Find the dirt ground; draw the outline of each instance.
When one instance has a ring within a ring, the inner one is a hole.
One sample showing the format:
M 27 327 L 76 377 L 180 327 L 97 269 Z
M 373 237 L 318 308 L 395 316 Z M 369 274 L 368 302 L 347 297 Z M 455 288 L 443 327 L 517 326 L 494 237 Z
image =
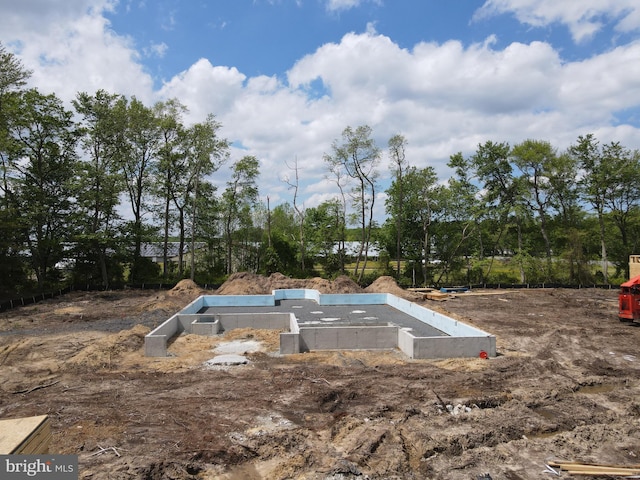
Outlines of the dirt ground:
M 621 323 L 617 317 L 617 290 L 567 289 L 476 291 L 460 294 L 443 302 L 433 302 L 401 289 L 389 278 L 381 278 L 366 291 L 389 291 L 449 314 L 496 335 L 498 356 L 490 359 L 409 360 L 399 352 L 340 351 L 279 356 L 277 331 L 233 330 L 219 337 L 180 336 L 169 346 L 170 358 L 146 358 L 143 346 L 145 334 L 203 292 L 187 281 L 169 292 L 119 291 L 92 293 L 77 292 L 0 314 L 0 419 L 48 414 L 54 431 L 50 452 L 79 455 L 80 479 L 110 480 L 255 479 L 522 479 L 559 478 L 545 471 L 545 462 L 554 459 L 625 465 L 640 464 L 640 384 L 639 325 Z M 238 273 L 213 294 L 268 293 L 274 288 L 311 288 L 334 293 L 363 291 L 350 280 L 295 280 L 276 274 L 268 278 Z M 248 364 L 234 366 L 208 366 L 215 347 L 230 342 L 247 342 L 260 348 L 247 350 Z

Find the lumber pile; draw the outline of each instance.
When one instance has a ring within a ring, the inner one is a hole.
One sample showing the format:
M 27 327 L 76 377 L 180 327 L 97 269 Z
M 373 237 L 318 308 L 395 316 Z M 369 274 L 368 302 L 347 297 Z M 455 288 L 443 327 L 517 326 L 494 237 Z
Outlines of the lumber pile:
M 591 476 L 610 476 L 627 477 L 640 475 L 640 465 L 634 465 L 628 466 L 605 464 L 598 464 L 577 462 L 565 461 L 551 461 L 546 463 L 550 467 L 559 469 L 560 472 L 564 472 L 572 475 Z
M 0 454 L 21 454 L 26 455 L 47 454 L 52 436 L 50 423 L 47 415 L 40 416 L 0 420 Z
M 443 301 L 449 298 L 451 296 L 447 293 L 444 293 L 436 291 L 433 291 L 429 292 L 423 293 L 423 298 L 425 299 L 437 301 Z

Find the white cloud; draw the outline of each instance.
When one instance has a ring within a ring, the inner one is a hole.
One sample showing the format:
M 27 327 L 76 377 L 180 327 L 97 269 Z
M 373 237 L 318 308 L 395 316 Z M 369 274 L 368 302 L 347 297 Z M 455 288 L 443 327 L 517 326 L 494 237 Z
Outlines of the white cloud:
M 160 43 L 152 44 L 148 47 L 144 49 L 144 52 L 147 57 L 163 58 L 169 48 L 167 44 L 163 42 Z
M 25 2 L 18 2 L 10 9 L 3 9 L 0 19 L 0 28 L 3 43 L 17 52 L 25 66 L 34 72 L 30 83 L 45 92 L 54 92 L 64 100 L 69 101 L 80 91 L 94 92 L 99 89 L 135 96 L 144 101 L 150 100 L 152 93 L 152 80 L 139 63 L 139 55 L 128 38 L 117 35 L 109 29 L 109 24 L 102 14 L 113 7 L 114 0 L 40 0 Z
M 291 173 L 286 164 L 298 159 L 304 205 L 313 206 L 336 195 L 336 185 L 323 179 L 327 172 L 322 158 L 346 126 L 370 125 L 380 148 L 386 153 L 386 141 L 397 132 L 408 138 L 407 159 L 417 167 L 434 166 L 442 179 L 450 173 L 446 164 L 450 155 L 460 151 L 467 155 L 475 151 L 477 145 L 489 140 L 517 143 L 528 138 L 545 139 L 562 150 L 584 133 L 607 132 L 606 141 L 615 139 L 618 132 L 630 148 L 640 147 L 636 128 L 612 125 L 612 112 L 625 107 L 640 107 L 640 44 L 630 44 L 580 62 L 564 62 L 556 50 L 544 42 L 514 43 L 502 49 L 495 49 L 492 39 L 465 47 L 458 41 L 416 44 L 412 50 L 403 49 L 386 36 L 370 33 L 347 34 L 337 43 L 326 44 L 299 60 L 288 72 L 286 82 L 267 76 L 247 78 L 234 68 L 212 66 L 207 60 L 201 60 L 166 84 L 160 92 L 165 96 L 176 96 L 188 105 L 194 115 L 201 118 L 208 112 L 216 113 L 224 126 L 222 133 L 231 140 L 242 142 L 242 149 L 234 149 L 233 158 L 254 154 L 261 162 L 261 191 L 275 203 L 291 196 L 281 179 Z M 319 80 L 326 90 L 325 95 L 308 95 Z M 387 175 L 386 159 L 380 168 Z
M 377 4 L 382 4 L 381 0 L 326 0 L 326 8 L 328 11 L 335 12 L 347 10 L 355 8 L 368 1 Z
M 494 35 L 477 44 L 466 45 L 454 39 L 443 43 L 420 43 L 407 50 L 369 25 L 365 33 L 347 33 L 339 42 L 326 44 L 298 60 L 282 79 L 275 76 L 249 77 L 233 66 L 213 65 L 204 57 L 154 90 L 151 76 L 141 67 L 140 56 L 129 39 L 115 34 L 101 13 L 112 5 L 107 0 L 42 0 L 38 2 L 20 2 L 5 16 L 0 16 L 0 39 L 6 46 L 15 45 L 26 67 L 34 70 L 32 83 L 47 92 L 52 91 L 68 101 L 79 91 L 94 92 L 97 88 L 138 97 L 149 105 L 159 99 L 176 98 L 190 109 L 186 121 L 200 121 L 212 112 L 222 124 L 221 134 L 235 143 L 232 159 L 254 154 L 261 162 L 260 190 L 274 205 L 292 195 L 281 178 L 293 175 L 286 165 L 297 159 L 300 168 L 301 194 L 306 207 L 336 196 L 336 185 L 324 178 L 327 173 L 323 158 L 346 126 L 371 125 L 379 147 L 385 152 L 388 138 L 400 132 L 408 139 L 407 158 L 416 167 L 434 166 L 442 179 L 450 173 L 446 165 L 450 155 L 462 151 L 466 156 L 487 140 L 516 143 L 528 138 L 548 140 L 561 150 L 576 140 L 578 135 L 592 132 L 604 142 L 618 140 L 630 148 L 640 148 L 640 130 L 630 125 L 616 125 L 615 116 L 620 110 L 640 108 L 640 42 L 630 43 L 578 62 L 565 61 L 554 47 L 545 42 L 515 43 L 497 49 Z M 554 14 L 550 3 L 517 1 L 493 0 L 484 4 L 483 12 L 516 11 L 547 21 L 561 21 L 573 26 L 598 20 L 596 13 L 572 13 L 565 4 L 578 2 L 559 2 Z M 637 10 L 628 7 L 616 14 L 619 29 L 637 28 Z M 334 8 L 357 4 L 334 1 Z M 162 43 L 155 49 L 160 55 L 168 48 Z M 224 185 L 223 171 L 213 181 Z M 387 175 L 386 160 L 380 168 Z
M 484 4 L 476 13 L 475 17 L 479 19 L 484 17 L 508 13 L 513 13 L 520 22 L 536 27 L 542 27 L 556 22 L 564 24 L 568 27 L 575 42 L 579 43 L 587 41 L 600 31 L 606 21 L 614 21 L 619 32 L 632 32 L 640 29 L 640 5 L 637 0 L 589 0 L 569 1 L 547 0 L 487 0 Z
M 233 67 L 214 66 L 206 59 L 200 59 L 187 70 L 175 76 L 163 85 L 158 93 L 161 98 L 177 98 L 188 107 L 193 118 L 199 121 L 204 119 L 208 113 L 214 113 L 218 115 L 228 115 L 233 108 L 235 101 L 242 93 L 246 76 Z

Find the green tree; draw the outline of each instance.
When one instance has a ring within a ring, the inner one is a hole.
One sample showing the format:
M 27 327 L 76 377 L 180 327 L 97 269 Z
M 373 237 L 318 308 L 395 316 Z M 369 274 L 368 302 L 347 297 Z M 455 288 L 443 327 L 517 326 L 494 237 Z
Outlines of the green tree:
M 258 196 L 257 180 L 259 173 L 259 161 L 253 156 L 245 156 L 233 164 L 231 179 L 227 182 L 227 186 L 222 195 L 221 202 L 223 233 L 226 249 L 226 273 L 231 274 L 234 270 L 234 249 L 236 234 L 239 230 L 250 228 L 251 220 L 251 208 L 257 202 Z
M 347 229 L 347 194 L 345 189 L 348 185 L 348 178 L 338 162 L 328 162 L 329 172 L 326 178 L 331 181 L 335 182 L 340 194 L 336 199 L 340 211 L 336 210 L 336 214 L 340 219 L 337 223 L 341 229 L 338 239 L 336 257 L 339 264 L 339 271 L 342 275 L 345 273 Z
M 184 145 L 186 136 L 182 119 L 182 115 L 187 112 L 187 108 L 174 98 L 163 102 L 157 102 L 153 108 L 153 112 L 158 122 L 159 134 L 159 141 L 157 149 L 157 161 L 154 165 L 154 175 L 156 179 L 152 184 L 153 193 L 161 202 L 159 214 L 162 221 L 163 267 L 162 276 L 166 280 L 169 274 L 169 266 L 168 249 L 170 236 L 172 232 L 171 228 L 173 217 L 172 207 L 180 193 L 177 193 L 185 183 L 186 155 Z M 178 210 L 178 218 L 180 237 L 178 272 L 178 278 L 182 278 L 183 270 L 184 226 L 184 207 Z
M 0 128 L 0 132 L 4 131 L 6 134 L 6 121 L 5 102 L 9 97 L 13 96 L 22 90 L 33 71 L 25 69 L 21 61 L 13 54 L 7 51 L 0 41 L 0 126 L 4 126 L 4 128 Z
M 408 167 L 405 151 L 407 144 L 406 138 L 400 134 L 396 134 L 388 140 L 389 155 L 393 165 L 392 170 L 395 186 L 396 187 L 386 193 L 391 194 L 387 203 L 387 213 L 391 215 L 395 220 L 396 238 L 396 276 L 400 279 L 401 269 L 403 226 L 404 222 L 402 217 L 405 211 L 405 206 L 404 175 Z
M 589 270 L 588 260 L 584 250 L 584 235 L 581 231 L 581 222 L 584 216 L 584 211 L 579 204 L 579 191 L 576 181 L 579 175 L 579 166 L 575 157 L 566 153 L 555 156 L 553 161 L 549 163 L 547 171 L 550 193 L 554 201 L 554 206 L 558 214 L 556 218 L 556 227 L 552 240 L 555 245 L 555 251 L 565 259 L 568 266 L 569 275 L 568 282 L 581 284 L 590 283 L 592 279 Z
M 6 50 L 0 42 L 0 172 L 2 177 L 0 181 L 0 296 L 13 295 L 27 284 L 27 277 L 24 260 L 22 254 L 25 239 L 19 216 L 19 205 L 17 200 L 14 181 L 17 177 L 18 173 L 10 160 L 14 155 L 17 145 L 10 133 L 12 124 L 20 114 L 20 93 L 32 73 L 25 68 L 17 57 Z
M 587 135 L 579 137 L 577 143 L 569 148 L 568 153 L 573 156 L 584 173 L 579 182 L 582 199 L 588 203 L 595 210 L 598 220 L 598 227 L 600 243 L 600 254 L 602 265 L 603 282 L 608 283 L 609 279 L 608 268 L 609 261 L 608 256 L 605 220 L 606 200 L 609 195 L 610 186 L 614 184 L 612 178 L 615 174 L 613 168 L 605 161 L 598 142 L 592 133 Z
M 323 268 L 325 275 L 329 277 L 342 272 L 342 261 L 340 251 L 344 244 L 345 222 L 342 202 L 337 198 L 323 202 L 315 208 L 308 209 L 305 219 L 305 226 L 306 234 L 310 244 L 310 250 L 315 257 L 318 258 Z
M 287 176 L 283 179 L 294 193 L 293 198 L 293 207 L 296 213 L 298 228 L 299 253 L 301 273 L 305 273 L 305 259 L 307 255 L 306 248 L 306 242 L 304 225 L 305 225 L 306 210 L 303 204 L 299 204 L 299 168 L 297 158 L 292 166 L 287 163 L 288 168 L 294 172 L 294 180 Z
M 473 171 L 470 167 L 470 161 L 464 158 L 461 152 L 451 156 L 448 165 L 454 169 L 455 174 L 448 181 L 447 185 L 438 191 L 438 202 L 440 206 L 436 232 L 434 236 L 439 257 L 442 262 L 442 269 L 435 283 L 440 284 L 443 279 L 448 280 L 452 273 L 466 265 L 467 275 L 466 281 L 471 281 L 469 274 L 471 269 L 470 262 L 470 241 L 474 236 L 482 218 L 487 210 L 477 200 L 479 188 L 472 180 Z
M 387 212 L 394 211 L 387 223 L 387 231 L 393 231 L 392 236 L 397 240 L 398 217 L 403 233 L 400 247 L 403 255 L 412 266 L 412 283 L 414 283 L 413 275 L 417 266 L 418 272 L 422 271 L 422 282 L 426 285 L 429 280 L 429 268 L 432 252 L 432 223 L 439 207 L 437 202 L 439 189 L 437 176 L 434 168 L 429 166 L 421 169 L 411 166 L 404 172 L 402 182 L 398 182 L 398 177 L 394 178 L 390 186 L 387 190 L 386 208 Z M 399 192 L 402 188 L 402 208 L 400 208 Z
M 294 275 L 303 274 L 299 258 L 299 228 L 296 217 L 297 213 L 295 209 L 288 203 L 283 203 L 275 207 L 269 214 L 270 220 L 271 240 L 265 251 L 263 265 L 265 273 L 270 274 L 276 272 L 280 272 L 286 275 Z
M 222 281 L 226 271 L 225 262 L 225 251 L 220 232 L 221 217 L 222 217 L 220 200 L 216 194 L 216 187 L 209 182 L 204 180 L 199 183 L 198 194 L 196 198 L 197 217 L 196 230 L 198 240 L 203 242 L 205 247 L 198 257 L 198 262 L 195 267 L 196 281 L 200 283 L 218 284 Z
M 98 279 L 106 289 L 113 280 L 118 280 L 122 269 L 114 263 L 113 252 L 117 251 L 121 240 L 118 235 L 120 217 L 117 210 L 124 187 L 119 171 L 118 162 L 123 153 L 124 141 L 124 133 L 126 125 L 125 106 L 126 100 L 121 96 L 108 93 L 101 89 L 92 96 L 86 93 L 79 93 L 73 103 L 76 111 L 80 117 L 81 144 L 85 160 L 78 163 L 74 188 L 77 205 L 75 213 L 77 232 L 74 236 L 76 247 L 76 263 L 74 270 L 80 277 L 75 279 L 88 283 Z
M 32 72 L 25 69 L 19 59 L 14 55 L 6 50 L 0 41 L 0 158 L 3 177 L 2 180 L 2 191 L 3 207 L 8 208 L 7 204 L 10 200 L 9 178 L 11 174 L 11 168 L 8 157 L 12 148 L 13 140 L 10 134 L 10 125 L 19 113 L 19 96 L 22 89 L 25 85 Z
M 364 125 L 356 128 L 346 127 L 342 133 L 342 142 L 334 141 L 332 145 L 332 155 L 325 155 L 324 159 L 331 170 L 341 169 L 355 182 L 351 192 L 351 197 L 353 205 L 357 212 L 354 216 L 360 229 L 360 244 L 353 273 L 361 282 L 368 260 L 368 251 L 371 240 L 376 191 L 376 183 L 379 173 L 376 169 L 380 160 L 380 151 L 371 137 L 372 131 L 369 126 Z
M 640 204 L 640 152 L 627 150 L 617 142 L 612 142 L 602 147 L 603 160 L 607 165 L 611 172 L 610 182 L 604 198 L 605 205 L 618 230 L 622 249 L 616 260 L 618 265 L 622 266 L 627 278 L 629 273 L 628 260 L 630 254 L 634 253 L 631 238 L 631 233 L 638 221 L 638 208 Z
M 64 258 L 64 244 L 69 241 L 69 227 L 67 220 L 73 208 L 71 182 L 75 169 L 77 136 L 71 113 L 65 109 L 60 99 L 53 95 L 44 95 L 35 90 L 28 90 L 21 95 L 19 113 L 12 123 L 11 133 L 16 146 L 9 160 L 18 174 L 17 200 L 20 207 L 20 217 L 25 233 L 30 265 L 37 279 L 39 289 L 43 289 L 50 283 L 58 281 L 55 265 Z
M 487 235 L 491 240 L 490 250 L 491 258 L 486 271 L 482 273 L 485 281 L 490 276 L 496 253 L 501 250 L 504 237 L 515 219 L 516 228 L 520 229 L 522 220 L 520 217 L 521 209 L 518 208 L 520 196 L 520 184 L 514 175 L 513 168 L 510 162 L 510 146 L 506 143 L 497 143 L 489 141 L 479 145 L 475 153 L 470 160 L 472 170 L 480 185 L 480 191 L 477 197 L 483 202 L 484 216 L 483 223 L 489 226 Z M 479 256 L 482 261 L 485 251 L 484 243 L 480 235 L 481 242 Z M 518 245 L 518 251 L 522 250 L 522 245 Z
M 190 262 L 191 280 L 194 280 L 195 270 L 196 244 L 196 238 L 198 230 L 199 198 L 204 177 L 215 172 L 227 161 L 229 153 L 229 145 L 227 140 L 218 137 L 218 132 L 221 127 L 220 123 L 216 121 L 214 116 L 210 113 L 205 121 L 192 125 L 187 131 L 186 139 L 187 145 L 186 154 L 187 162 L 185 174 L 186 184 L 183 189 L 182 202 L 178 201 L 178 195 L 174 196 L 174 203 L 180 211 L 186 204 L 191 210 L 190 247 L 191 253 Z M 181 222 L 181 246 L 184 230 Z M 205 188 L 205 192 L 209 189 Z
M 554 193 L 549 180 L 553 166 L 556 162 L 556 152 L 548 141 L 526 140 L 514 146 L 511 153 L 513 161 L 521 173 L 520 181 L 523 188 L 523 197 L 526 204 L 537 219 L 541 234 L 544 241 L 546 258 L 546 268 L 545 277 L 548 282 L 552 277 L 552 251 L 549 230 L 549 216 L 554 207 Z
M 126 148 L 120 160 L 120 170 L 124 180 L 133 219 L 130 224 L 130 233 L 132 240 L 133 248 L 129 281 L 136 282 L 141 280 L 138 274 L 146 262 L 141 257 L 141 248 L 143 241 L 150 239 L 152 227 L 145 224 L 144 217 L 149 211 L 149 199 L 151 194 L 153 163 L 156 157 L 161 133 L 158 120 L 153 111 L 134 97 L 127 106 L 126 111 L 127 126 L 125 134 Z

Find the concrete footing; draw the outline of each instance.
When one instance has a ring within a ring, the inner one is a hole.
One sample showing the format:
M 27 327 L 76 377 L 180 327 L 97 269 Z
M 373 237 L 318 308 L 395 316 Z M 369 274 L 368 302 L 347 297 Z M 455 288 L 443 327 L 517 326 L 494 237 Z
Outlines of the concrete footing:
M 390 294 L 320 294 L 317 290 L 294 289 L 290 290 L 275 290 L 272 295 L 201 296 L 148 334 L 145 338 L 145 352 L 147 356 L 162 357 L 167 355 L 167 343 L 170 338 L 184 332 L 202 335 L 216 335 L 224 331 L 239 328 L 274 329 L 283 331 L 280 335 L 280 354 L 290 354 L 316 350 L 385 349 L 399 349 L 410 358 L 421 359 L 464 357 L 494 357 L 496 353 L 496 340 L 495 336 L 442 314 Z M 337 325 L 322 325 L 300 324 L 293 311 L 285 312 L 254 312 L 262 307 L 275 307 L 280 300 L 298 300 L 315 302 L 319 305 L 345 306 L 388 305 L 399 312 L 438 330 L 440 334 L 435 336 L 416 336 L 411 328 L 407 328 L 388 320 L 382 319 L 376 325 L 355 325 L 343 322 Z M 216 307 L 234 307 L 238 313 L 216 313 Z M 254 313 L 242 312 L 250 306 Z

